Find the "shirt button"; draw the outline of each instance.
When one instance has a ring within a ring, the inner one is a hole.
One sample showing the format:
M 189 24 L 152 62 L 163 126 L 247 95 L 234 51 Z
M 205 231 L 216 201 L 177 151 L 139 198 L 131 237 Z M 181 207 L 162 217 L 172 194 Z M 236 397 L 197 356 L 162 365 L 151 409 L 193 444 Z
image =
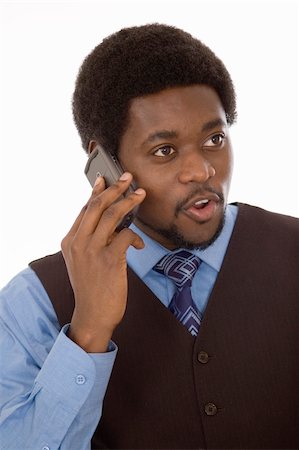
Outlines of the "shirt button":
M 204 408 L 206 415 L 211 416 L 213 416 L 217 414 L 218 410 L 217 406 L 215 404 L 211 403 L 207 403 Z
M 50 450 L 50 447 L 46 446 L 44 446 L 43 445 L 42 450 Z
M 203 364 L 206 364 L 207 363 L 209 359 L 209 354 L 204 351 L 200 351 L 197 357 L 199 362 Z
M 85 383 L 86 381 L 86 379 L 84 375 L 80 374 L 81 375 L 77 375 L 76 378 L 76 383 L 79 385 L 81 385 Z

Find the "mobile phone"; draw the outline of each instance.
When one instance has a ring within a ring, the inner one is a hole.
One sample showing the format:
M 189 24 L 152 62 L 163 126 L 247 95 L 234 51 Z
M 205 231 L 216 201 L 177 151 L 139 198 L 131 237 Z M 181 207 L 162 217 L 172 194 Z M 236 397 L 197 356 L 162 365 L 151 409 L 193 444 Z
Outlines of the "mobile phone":
M 103 176 L 105 180 L 106 188 L 117 182 L 119 178 L 124 172 L 117 158 L 98 144 L 96 146 L 90 155 L 85 168 L 85 173 L 92 187 L 93 187 L 97 177 L 99 176 Z M 138 208 L 136 207 L 126 215 L 117 226 L 116 231 L 119 231 L 124 228 L 129 227 L 133 220 L 136 214 Z M 122 197 L 126 197 L 130 193 L 135 191 L 134 183 L 131 183 L 127 191 Z

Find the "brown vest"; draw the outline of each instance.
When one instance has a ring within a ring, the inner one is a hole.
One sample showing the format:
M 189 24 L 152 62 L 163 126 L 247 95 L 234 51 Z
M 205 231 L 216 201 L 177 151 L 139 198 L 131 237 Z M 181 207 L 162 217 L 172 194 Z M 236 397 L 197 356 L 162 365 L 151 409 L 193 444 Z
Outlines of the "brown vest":
M 198 337 L 194 339 L 132 271 L 128 269 L 129 289 L 127 309 L 123 320 L 112 336 L 119 349 L 104 402 L 102 418 L 92 440 L 92 448 L 145 449 L 299 449 L 299 366 L 298 362 L 299 348 L 299 291 L 298 287 L 299 223 L 297 219 L 267 212 L 258 208 L 240 204 L 238 217 L 226 255 L 208 304 Z M 61 325 L 70 322 L 74 305 L 73 294 L 62 255 L 58 253 L 31 263 L 32 268 L 40 278 L 52 302 Z

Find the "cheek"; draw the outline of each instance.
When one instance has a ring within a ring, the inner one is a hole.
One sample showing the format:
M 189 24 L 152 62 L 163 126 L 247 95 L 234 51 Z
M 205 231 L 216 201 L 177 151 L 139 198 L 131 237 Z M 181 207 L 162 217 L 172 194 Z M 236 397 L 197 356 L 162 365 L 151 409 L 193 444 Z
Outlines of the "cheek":
M 152 169 L 147 170 L 140 170 L 132 171 L 133 178 L 135 181 L 138 187 L 145 189 L 147 195 L 143 203 L 143 204 L 148 203 L 152 203 L 156 201 L 161 199 L 165 190 L 165 185 L 161 181 L 161 177 L 159 177 L 154 173 Z
M 225 172 L 223 176 L 224 180 L 224 184 L 226 187 L 228 192 L 230 185 L 232 176 L 233 168 L 233 157 L 231 153 L 228 155 L 227 162 L 225 168 Z
M 152 179 L 150 183 L 146 183 L 146 180 L 142 180 L 144 181 L 137 184 L 146 190 L 146 196 L 144 202 L 140 205 L 139 210 L 139 214 L 145 217 L 150 217 L 157 220 L 164 218 L 172 213 L 173 214 L 175 203 L 175 198 L 171 197 L 171 192 L 164 183 L 155 182 Z
M 226 161 L 227 175 L 228 173 L 227 177 L 230 179 L 231 177 L 233 168 L 234 160 L 233 150 L 232 149 L 231 145 L 230 143 L 227 153 Z
M 221 158 L 221 160 L 217 161 L 214 166 L 216 171 L 216 179 L 218 179 L 221 183 L 223 187 L 227 186 L 229 187 L 231 179 L 233 167 L 233 157 L 231 151 L 228 151 L 225 156 L 225 158 Z

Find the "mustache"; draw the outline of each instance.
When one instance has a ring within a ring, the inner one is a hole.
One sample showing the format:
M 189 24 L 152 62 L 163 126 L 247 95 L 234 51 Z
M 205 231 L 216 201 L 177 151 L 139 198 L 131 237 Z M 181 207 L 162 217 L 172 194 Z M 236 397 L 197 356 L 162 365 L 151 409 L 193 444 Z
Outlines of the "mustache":
M 224 204 L 224 198 L 223 193 L 210 186 L 206 185 L 202 186 L 196 186 L 188 195 L 185 199 L 178 202 L 175 208 L 175 216 L 177 217 L 180 212 L 189 201 L 196 196 L 204 196 L 208 193 L 212 193 L 217 195 L 219 198 L 220 204 Z

